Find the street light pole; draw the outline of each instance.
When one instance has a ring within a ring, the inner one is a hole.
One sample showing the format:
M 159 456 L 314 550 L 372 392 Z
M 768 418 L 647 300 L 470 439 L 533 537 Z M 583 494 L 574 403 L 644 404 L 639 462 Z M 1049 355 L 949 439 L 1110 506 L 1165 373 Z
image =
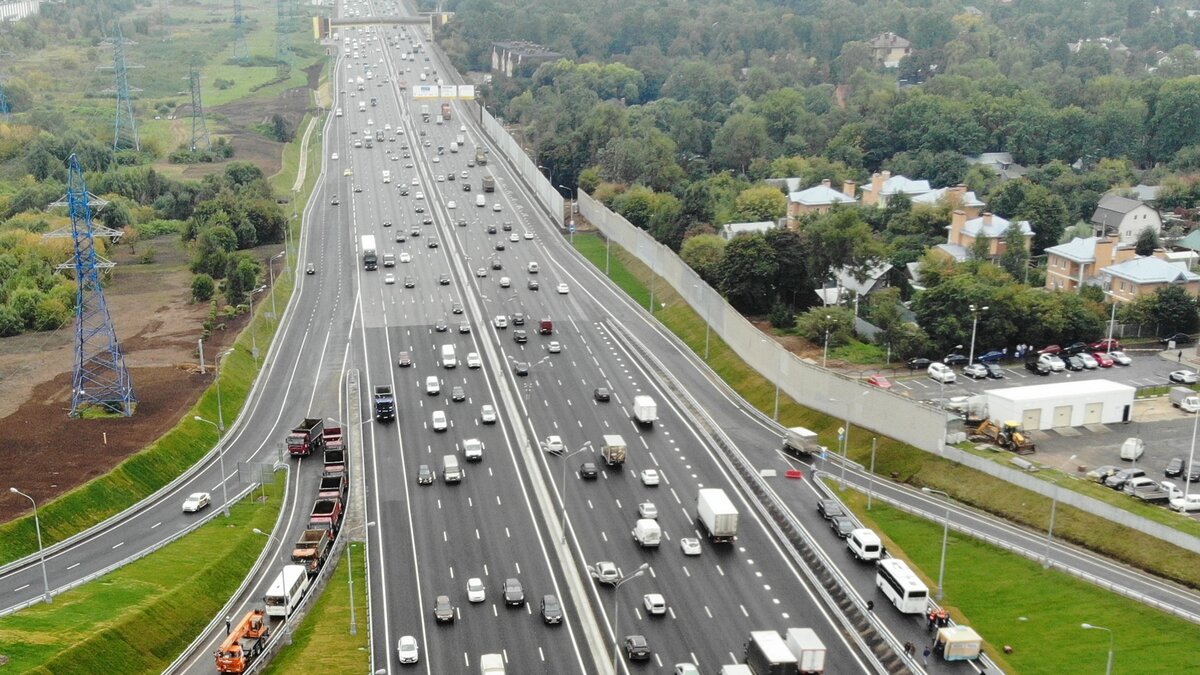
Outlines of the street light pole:
M 643 563 L 634 572 L 623 576 L 614 583 L 613 602 L 614 623 L 613 662 L 613 673 L 616 675 L 619 652 L 619 606 L 617 602 L 619 588 L 626 582 L 638 577 L 642 576 L 649 567 L 649 563 Z
M 1189 452 L 1189 454 L 1184 481 L 1185 488 L 1184 495 L 1185 501 L 1190 494 L 1190 478 L 1192 474 L 1192 469 L 1196 444 L 1197 434 L 1197 425 L 1200 424 L 1200 409 L 1192 415 L 1194 416 L 1193 430 Z
M 225 450 L 223 442 L 224 430 L 223 426 L 206 419 L 200 416 L 194 416 L 194 420 L 212 425 L 218 432 L 218 449 L 219 465 L 221 476 L 220 484 L 222 489 L 223 501 L 223 512 L 226 518 L 230 517 L 229 501 L 228 500 L 226 475 L 223 461 L 224 451 Z
M 562 503 L 562 526 L 561 543 L 565 543 L 566 539 L 567 523 L 566 482 L 566 474 L 567 460 L 574 455 L 591 448 L 592 441 L 586 441 L 580 448 L 568 454 L 565 454 L 562 459 L 562 476 L 560 492 L 560 499 Z
M 1112 350 L 1113 337 L 1115 325 L 1115 315 L 1117 304 L 1115 294 L 1112 298 L 1112 303 L 1108 334 L 1108 338 L 1106 342 L 1106 354 L 1110 354 Z
M 825 335 L 823 353 L 822 368 L 826 367 L 828 352 L 829 339 L 831 315 L 826 314 L 825 318 L 826 320 Z
M 1081 628 L 1088 630 L 1099 630 L 1106 631 L 1109 636 L 1109 646 L 1107 660 L 1106 675 L 1112 675 L 1115 655 L 1114 648 L 1114 641 L 1115 635 L 1111 629 L 1086 623 L 1082 623 Z
M 875 465 L 877 437 L 873 437 L 872 440 L 871 456 L 870 469 L 868 475 L 867 510 L 870 511 L 872 506 L 873 486 L 873 481 Z
M 35 530 L 37 535 L 40 563 L 42 571 L 44 586 L 44 594 L 43 599 L 45 603 L 50 604 L 53 602 L 48 582 L 48 575 L 46 565 L 44 548 L 40 528 L 40 520 L 38 512 L 37 504 L 33 497 L 21 491 L 15 487 L 10 487 L 10 492 L 24 497 L 30 501 L 33 506 L 35 523 Z
M 936 598 L 939 602 L 943 599 L 944 591 L 944 579 L 948 536 L 948 532 L 950 497 L 946 492 L 928 487 L 923 487 L 922 491 L 928 494 L 936 494 L 942 496 L 945 502 L 945 510 L 942 545 L 941 550 L 941 559 L 939 569 L 938 585 Z
M 256 340 L 256 328 L 255 317 L 253 307 L 253 296 L 265 290 L 266 286 L 261 286 L 250 291 L 247 295 L 249 304 L 250 324 L 250 328 L 252 336 L 252 354 L 257 368 L 257 363 L 258 352 Z
M 974 354 L 978 317 L 978 313 L 987 311 L 989 307 L 985 306 L 977 308 L 974 304 L 968 305 L 973 318 L 972 327 L 971 340 L 969 352 L 968 365 L 971 365 L 974 361 Z
M 218 429 L 222 434 L 224 430 L 222 397 L 221 393 L 220 370 L 222 359 L 234 351 L 232 347 L 222 351 L 215 355 L 214 360 L 216 390 L 217 394 L 218 418 Z
M 1052 495 L 1052 506 L 1047 534 L 1046 541 L 1045 550 L 1043 558 L 1043 566 L 1048 569 L 1050 562 L 1049 557 L 1053 531 L 1056 517 L 1056 506 L 1060 488 L 1056 484 L 1055 489 Z M 1061 469 L 1065 471 L 1066 465 L 1078 457 L 1073 454 L 1062 463 Z

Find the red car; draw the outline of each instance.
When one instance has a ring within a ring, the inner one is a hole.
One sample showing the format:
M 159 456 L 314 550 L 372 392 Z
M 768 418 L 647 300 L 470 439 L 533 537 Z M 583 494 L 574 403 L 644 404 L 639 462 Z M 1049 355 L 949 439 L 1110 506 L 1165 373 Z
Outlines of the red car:
M 1102 351 L 1093 352 L 1093 356 L 1100 368 L 1108 368 L 1113 367 L 1114 363 L 1113 359 L 1109 355 Z
M 1121 350 L 1121 344 L 1119 340 L 1115 338 L 1106 338 L 1090 344 L 1090 348 L 1094 351 L 1103 352 L 1117 351 Z
M 1059 345 L 1054 344 L 1041 348 L 1043 349 L 1038 350 L 1037 354 L 1057 354 L 1061 353 L 1064 349 Z
M 867 378 L 866 382 L 870 385 L 883 389 L 889 389 L 892 387 L 892 383 L 884 375 L 876 374 Z

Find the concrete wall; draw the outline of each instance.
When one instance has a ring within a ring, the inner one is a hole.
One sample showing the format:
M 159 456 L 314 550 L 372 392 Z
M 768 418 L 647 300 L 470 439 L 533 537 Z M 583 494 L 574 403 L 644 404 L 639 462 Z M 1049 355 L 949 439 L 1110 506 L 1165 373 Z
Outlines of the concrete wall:
M 579 211 L 606 236 L 633 254 L 669 284 L 743 360 L 799 403 L 849 422 L 853 429 L 867 429 L 936 453 L 944 444 L 947 417 L 943 411 L 897 394 L 867 386 L 803 360 L 788 352 L 746 320 L 672 251 L 580 190 Z
M 37 13 L 40 7 L 41 0 L 17 0 L 0 2 L 0 22 L 9 21 L 18 21 L 28 17 Z
M 480 104 L 479 109 L 479 121 L 485 132 L 503 156 L 499 157 L 495 151 L 489 155 L 489 163 L 507 160 L 511 166 L 532 190 L 539 203 L 552 217 L 555 225 L 563 227 L 564 197 L 539 168 L 537 163 L 488 111 Z M 474 148 L 468 147 L 465 151 L 473 154 Z M 502 183 L 498 180 L 498 189 L 502 188 Z

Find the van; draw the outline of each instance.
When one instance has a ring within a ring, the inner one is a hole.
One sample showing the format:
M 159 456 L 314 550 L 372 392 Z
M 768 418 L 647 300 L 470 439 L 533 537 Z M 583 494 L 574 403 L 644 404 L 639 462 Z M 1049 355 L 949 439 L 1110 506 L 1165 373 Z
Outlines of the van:
M 1144 443 L 1142 439 L 1135 437 L 1131 437 L 1124 440 L 1120 450 L 1120 459 L 1128 461 L 1135 461 L 1144 455 Z
M 462 480 L 463 474 L 455 455 L 444 455 L 442 462 L 442 470 L 444 483 L 457 483 Z
M 501 654 L 492 653 L 494 654 L 482 654 L 480 658 L 480 675 L 505 675 L 505 667 L 503 657 Z
M 477 462 L 482 460 L 483 455 L 484 445 L 482 441 L 476 438 L 470 438 L 463 442 L 464 459 L 469 462 Z
M 383 263 L 384 267 L 394 267 L 396 263 L 395 254 L 391 253 L 384 253 L 383 256 Z
M 336 117 L 342 117 L 343 115 L 343 111 L 340 107 L 336 109 L 335 114 Z
M 426 379 L 426 392 L 430 395 L 436 395 L 440 394 L 440 382 L 438 376 L 428 376 Z
M 452 153 L 457 153 L 458 151 L 458 146 L 457 142 L 451 142 L 449 146 L 449 151 Z
M 486 199 L 484 195 L 481 194 L 476 196 L 475 205 L 478 207 L 486 207 Z
M 441 359 L 443 367 L 448 369 L 455 368 L 457 364 L 455 349 L 454 345 L 447 344 L 442 346 L 441 351 Z
M 633 539 L 642 547 L 659 547 L 661 540 L 661 527 L 656 520 L 648 519 L 639 519 L 636 523 L 635 528 L 632 532 Z
M 881 558 L 883 551 L 882 543 L 878 535 L 868 528 L 858 528 L 851 531 L 847 538 L 847 547 L 853 556 L 860 561 L 875 561 Z

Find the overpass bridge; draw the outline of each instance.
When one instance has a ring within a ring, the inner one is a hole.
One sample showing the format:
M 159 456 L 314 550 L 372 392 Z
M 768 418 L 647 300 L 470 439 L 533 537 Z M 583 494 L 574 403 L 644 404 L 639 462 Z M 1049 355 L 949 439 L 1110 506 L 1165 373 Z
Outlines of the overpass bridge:
M 330 27 L 385 24 L 404 25 L 432 26 L 435 19 L 440 17 L 443 23 L 450 17 L 445 13 L 425 13 L 417 16 L 387 16 L 341 17 L 330 19 Z

